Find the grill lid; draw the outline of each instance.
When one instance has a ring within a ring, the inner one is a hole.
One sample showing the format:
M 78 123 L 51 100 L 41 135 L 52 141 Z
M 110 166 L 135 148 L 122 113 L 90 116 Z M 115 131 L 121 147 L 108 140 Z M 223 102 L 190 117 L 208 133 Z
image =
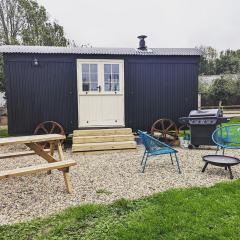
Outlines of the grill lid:
M 189 117 L 201 117 L 199 118 L 208 117 L 218 117 L 222 116 L 222 111 L 219 109 L 206 109 L 204 110 L 193 110 L 189 113 Z

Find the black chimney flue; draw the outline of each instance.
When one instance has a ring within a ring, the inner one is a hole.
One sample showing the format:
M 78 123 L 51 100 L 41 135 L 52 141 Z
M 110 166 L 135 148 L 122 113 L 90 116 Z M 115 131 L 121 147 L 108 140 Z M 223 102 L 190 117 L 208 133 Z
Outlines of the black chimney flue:
M 145 35 L 140 35 L 139 37 L 138 35 L 138 39 L 141 41 L 139 41 L 139 45 L 138 49 L 141 50 L 147 50 L 147 46 L 145 44 L 145 38 L 147 38 L 147 36 Z

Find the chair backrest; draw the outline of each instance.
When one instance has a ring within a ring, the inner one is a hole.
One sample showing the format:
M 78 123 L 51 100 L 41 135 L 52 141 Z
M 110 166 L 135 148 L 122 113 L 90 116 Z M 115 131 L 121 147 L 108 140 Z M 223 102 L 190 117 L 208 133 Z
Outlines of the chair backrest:
M 213 133 L 212 135 L 212 139 L 215 144 L 222 147 L 240 148 L 240 124 L 231 124 L 233 125 L 229 125 L 217 128 Z
M 162 148 L 167 148 L 171 149 L 175 151 L 174 149 L 165 143 L 162 142 L 155 138 L 151 136 L 145 132 L 138 130 L 138 133 L 140 137 L 142 140 L 142 142 L 146 149 L 149 153 L 153 151 L 158 150 Z

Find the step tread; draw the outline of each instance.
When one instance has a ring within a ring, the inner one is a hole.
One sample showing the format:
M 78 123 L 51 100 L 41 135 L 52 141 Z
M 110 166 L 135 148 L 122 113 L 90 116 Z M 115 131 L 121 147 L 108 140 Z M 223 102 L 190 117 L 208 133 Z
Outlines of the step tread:
M 133 134 L 120 134 L 116 135 L 102 135 L 88 136 L 76 136 L 72 137 L 75 138 L 78 139 L 76 138 L 86 139 L 96 137 L 104 137 L 102 138 L 107 137 L 129 137 L 127 136 L 131 137 L 129 136 L 133 137 L 131 136 L 135 137 L 134 136 Z
M 73 143 L 89 143 L 106 142 L 118 142 L 129 141 L 134 140 L 134 136 L 133 134 L 129 134 L 127 135 L 107 135 L 89 136 L 81 136 L 73 137 Z
M 88 136 L 111 135 L 115 135 L 130 134 L 132 133 L 132 129 L 130 128 L 117 128 L 113 129 L 99 129 L 81 130 L 74 130 L 73 133 L 73 137 L 80 136 Z
M 121 142 L 110 142 L 92 143 L 74 144 L 72 146 L 72 150 L 73 152 L 82 151 L 82 152 L 89 151 L 106 150 L 123 149 L 137 148 L 136 147 L 136 142 L 134 141 L 125 141 Z
M 108 142 L 94 143 L 78 143 L 80 144 L 77 143 L 72 145 L 79 145 L 83 146 L 88 145 L 94 145 L 92 146 L 96 145 L 100 146 L 101 145 L 111 144 L 115 145 L 119 144 L 120 145 L 124 143 L 126 144 L 129 143 L 136 143 L 134 140 L 133 141 L 129 141 L 115 142 Z

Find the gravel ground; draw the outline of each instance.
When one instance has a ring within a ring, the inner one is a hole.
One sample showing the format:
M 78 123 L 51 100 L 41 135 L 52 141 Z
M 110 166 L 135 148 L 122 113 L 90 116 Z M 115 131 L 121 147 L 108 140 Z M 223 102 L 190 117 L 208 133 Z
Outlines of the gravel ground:
M 18 177 L 1 180 L 0 185 L 0 225 L 20 222 L 55 213 L 69 206 L 87 203 L 108 203 L 120 198 L 125 198 L 132 199 L 141 197 L 171 188 L 198 186 L 210 186 L 221 181 L 229 181 L 229 173 L 222 168 L 209 166 L 205 173 L 201 173 L 203 163 L 201 159 L 203 155 L 210 154 L 214 154 L 215 150 L 191 150 L 179 148 L 179 156 L 181 160 L 182 174 L 178 174 L 176 170 L 176 165 L 172 166 L 169 156 L 152 157 L 149 162 L 144 175 L 141 171 L 140 163 L 143 152 L 143 147 L 138 147 L 136 151 L 130 151 L 108 152 L 88 155 L 76 154 L 72 154 L 70 150 L 64 151 L 65 159 L 75 159 L 78 165 L 71 168 L 71 173 L 74 190 L 74 194 L 71 195 L 66 193 L 62 173 L 54 170 L 50 176 L 45 173 L 41 173 L 22 177 Z M 18 158 L 4 159 L 0 159 L 0 169 L 9 169 L 20 167 L 29 166 L 40 163 L 45 163 L 45 161 L 35 155 Z M 25 148 L 20 146 L 8 148 L 1 148 L 1 152 L 18 151 Z M 240 178 L 240 165 L 233 167 L 233 173 L 235 178 Z M 239 156 L 240 152 L 237 150 L 226 152 L 231 156 Z

